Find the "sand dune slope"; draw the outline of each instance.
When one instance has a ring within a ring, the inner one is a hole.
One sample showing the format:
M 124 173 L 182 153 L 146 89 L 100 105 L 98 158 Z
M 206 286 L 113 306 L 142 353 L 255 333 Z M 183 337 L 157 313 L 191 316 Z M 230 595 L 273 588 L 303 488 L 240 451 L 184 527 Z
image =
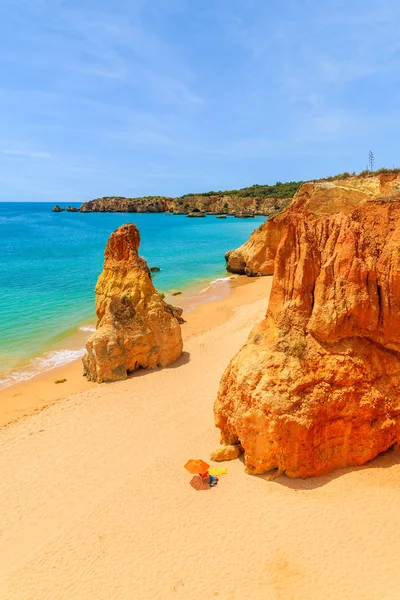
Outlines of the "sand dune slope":
M 228 473 L 215 489 L 197 493 L 188 484 L 190 477 L 181 466 L 190 457 L 206 458 L 218 443 L 218 432 L 214 429 L 212 408 L 222 372 L 234 352 L 242 346 L 253 323 L 265 314 L 265 299 L 237 307 L 228 321 L 187 341 L 185 354 L 175 366 L 159 371 L 138 374 L 131 380 L 103 386 L 67 398 L 28 419 L 23 419 L 0 431 L 0 527 L 0 598 L 7 600 L 145 600 L 216 598 L 223 600 L 306 599 L 397 600 L 400 596 L 400 453 L 390 452 L 361 469 L 345 469 L 324 477 L 302 481 L 282 477 L 273 483 L 245 474 L 242 462 L 228 463 Z

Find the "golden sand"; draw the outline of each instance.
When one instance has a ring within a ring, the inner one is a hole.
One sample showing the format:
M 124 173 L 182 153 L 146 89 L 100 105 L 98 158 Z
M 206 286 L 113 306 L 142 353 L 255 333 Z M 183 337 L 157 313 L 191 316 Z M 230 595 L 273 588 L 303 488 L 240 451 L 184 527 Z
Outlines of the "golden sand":
M 189 485 L 190 475 L 182 467 L 189 458 L 208 458 L 220 439 L 213 423 L 213 404 L 222 372 L 231 357 L 244 343 L 252 326 L 265 312 L 271 280 L 265 277 L 236 288 L 225 300 L 197 307 L 184 327 L 185 351 L 181 359 L 167 369 L 137 372 L 130 380 L 106 385 L 87 384 L 80 374 L 80 365 L 72 364 L 7 391 L 21 393 L 19 415 L 30 414 L 0 429 L 0 503 L 1 525 L 0 550 L 0 598 L 6 600 L 162 600 L 196 598 L 230 600 L 397 600 L 400 596 L 400 542 L 400 468 L 398 452 L 389 452 L 362 468 L 343 469 L 326 476 L 307 480 L 290 480 L 283 476 L 273 482 L 246 474 L 240 459 L 227 464 L 228 472 L 214 489 L 197 492 Z M 56 401 L 54 379 L 66 377 L 64 392 L 79 392 Z M 12 403 L 3 402 L 6 389 L 0 396 L 3 410 L 12 412 Z

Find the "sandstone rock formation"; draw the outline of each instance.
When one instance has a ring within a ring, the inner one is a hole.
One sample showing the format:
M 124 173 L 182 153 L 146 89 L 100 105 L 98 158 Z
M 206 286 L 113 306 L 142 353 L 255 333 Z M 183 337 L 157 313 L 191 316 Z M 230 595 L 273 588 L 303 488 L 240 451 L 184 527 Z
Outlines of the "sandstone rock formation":
M 60 207 L 59 205 L 55 205 L 52 210 L 52 212 L 62 212 L 66 209 Z
M 400 441 L 400 197 L 390 181 L 380 180 L 380 188 L 390 192 L 389 198 L 372 200 L 358 198 L 350 211 L 339 198 L 335 207 L 324 204 L 312 186 L 307 186 L 290 208 L 279 216 L 268 230 L 274 245 L 274 279 L 266 318 L 253 328 L 245 345 L 232 360 L 222 378 L 215 408 L 216 425 L 221 429 L 221 444 L 242 443 L 247 470 L 251 473 L 263 473 L 275 468 L 291 477 L 309 477 L 350 465 L 362 465 Z M 342 211 L 334 215 L 339 203 Z
M 234 460 L 238 458 L 242 454 L 243 450 L 242 446 L 239 444 L 235 445 L 229 445 L 223 446 L 212 452 L 210 456 L 210 460 L 217 462 L 222 462 Z
M 83 203 L 80 209 L 81 212 L 122 212 L 143 213 L 148 212 L 152 213 L 159 212 L 166 212 L 169 208 L 173 199 L 161 196 L 137 198 L 131 198 L 119 197 L 105 197 L 99 198 Z
M 139 368 L 166 366 L 174 362 L 182 354 L 182 339 L 178 317 L 173 308 L 164 302 L 153 285 L 147 263 L 137 255 L 141 237 L 138 230 L 134 224 L 125 224 L 112 233 L 106 246 L 104 268 L 98 279 L 95 291 L 96 299 L 97 328 L 86 344 L 86 353 L 83 359 L 84 373 L 88 379 L 99 383 L 126 379 L 128 374 Z
M 80 211 L 85 213 L 92 212 L 152 212 L 164 212 L 168 214 L 180 215 L 205 216 L 205 213 L 210 214 L 224 213 L 233 215 L 238 214 L 246 216 L 259 215 L 269 216 L 282 210 L 290 204 L 291 198 L 281 198 L 265 196 L 247 196 L 221 193 L 217 194 L 210 193 L 201 195 L 192 194 L 176 198 L 172 198 L 160 196 L 136 198 L 114 197 L 105 197 L 92 200 L 82 204 Z
M 371 174 L 365 177 L 356 176 L 330 181 L 311 182 L 303 184 L 292 200 L 292 204 L 302 203 L 306 215 L 312 218 L 319 215 L 342 212 L 346 215 L 355 208 L 374 198 L 394 195 L 398 192 L 400 185 L 400 174 L 395 171 L 377 175 Z M 227 270 L 233 273 L 251 276 L 269 275 L 273 273 L 275 254 L 285 228 L 285 217 L 283 211 L 279 214 L 271 217 L 252 234 L 247 242 L 237 249 L 226 253 Z
M 255 216 L 254 212 L 250 211 L 245 211 L 243 212 L 239 212 L 234 215 L 236 219 L 237 218 L 254 218 Z

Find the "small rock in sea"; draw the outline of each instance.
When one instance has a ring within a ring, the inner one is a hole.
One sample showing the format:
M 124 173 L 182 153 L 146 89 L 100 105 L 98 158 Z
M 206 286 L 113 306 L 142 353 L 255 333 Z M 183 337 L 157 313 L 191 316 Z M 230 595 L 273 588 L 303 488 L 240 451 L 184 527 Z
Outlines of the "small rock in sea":
M 191 218 L 198 217 L 196 218 L 200 217 L 201 218 L 206 217 L 206 214 L 203 212 L 198 211 L 198 212 L 193 211 L 193 212 L 187 214 L 187 217 Z
M 182 292 L 180 291 L 175 291 L 177 292 L 174 292 L 170 295 L 174 296 L 177 296 L 182 294 Z
M 161 269 L 158 267 L 154 266 L 150 268 L 150 271 L 153 272 L 159 272 Z
M 59 379 L 55 381 L 56 384 L 60 384 L 65 382 L 68 380 L 64 378 L 65 379 Z
M 217 462 L 229 461 L 237 459 L 243 451 L 242 445 L 238 444 L 236 445 L 230 445 L 224 446 L 219 448 L 210 455 L 210 460 Z
M 52 210 L 52 212 L 62 212 L 66 209 L 61 208 L 59 205 L 55 205 Z
M 254 218 L 254 213 L 246 212 L 242 212 L 244 213 L 237 213 L 233 216 L 235 216 L 235 218 Z

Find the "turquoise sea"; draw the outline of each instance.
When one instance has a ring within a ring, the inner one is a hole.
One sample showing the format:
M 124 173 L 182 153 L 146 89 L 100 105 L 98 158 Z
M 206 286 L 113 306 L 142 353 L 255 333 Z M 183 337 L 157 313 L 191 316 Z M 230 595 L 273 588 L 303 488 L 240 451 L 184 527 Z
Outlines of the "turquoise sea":
M 0 203 L 0 388 L 29 377 L 35 373 L 64 363 L 82 354 L 82 344 L 95 324 L 94 301 L 94 287 L 102 266 L 104 249 L 110 233 L 124 222 L 135 222 L 141 233 L 140 253 L 151 266 L 158 266 L 162 270 L 154 276 L 154 283 L 158 290 L 168 293 L 174 290 L 181 290 L 188 294 L 205 286 L 215 279 L 226 276 L 224 252 L 241 245 L 264 220 L 264 216 L 245 220 L 229 217 L 224 220 L 213 216 L 197 219 L 163 214 L 51 213 L 52 203 Z

